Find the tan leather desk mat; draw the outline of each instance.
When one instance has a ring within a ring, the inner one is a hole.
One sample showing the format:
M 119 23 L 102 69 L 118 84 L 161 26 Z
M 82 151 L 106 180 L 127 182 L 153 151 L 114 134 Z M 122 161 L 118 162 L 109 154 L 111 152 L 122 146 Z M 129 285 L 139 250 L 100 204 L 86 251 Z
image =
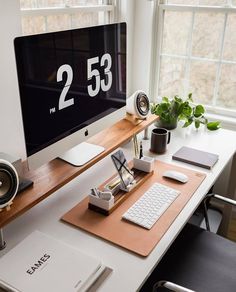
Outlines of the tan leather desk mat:
M 88 199 L 87 197 L 78 204 L 63 216 L 61 219 L 73 225 L 118 245 L 138 254 L 142 256 L 147 256 L 161 239 L 183 208 L 202 182 L 206 176 L 206 174 L 180 167 L 158 161 L 155 161 L 155 170 L 153 175 L 137 190 L 116 209 L 113 213 L 108 216 L 105 216 L 94 211 L 88 209 Z M 128 222 L 122 219 L 122 215 L 154 182 L 158 182 L 179 190 L 182 192 L 149 231 L 137 225 Z M 189 181 L 184 184 L 162 177 L 163 172 L 170 169 L 180 171 L 189 177 Z

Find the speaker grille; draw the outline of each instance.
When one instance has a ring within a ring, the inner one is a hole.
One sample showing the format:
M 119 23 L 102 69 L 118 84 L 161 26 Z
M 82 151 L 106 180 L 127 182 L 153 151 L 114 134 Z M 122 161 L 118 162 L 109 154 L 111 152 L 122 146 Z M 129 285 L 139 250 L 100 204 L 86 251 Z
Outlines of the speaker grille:
M 17 175 L 13 169 L 8 165 L 4 163 L 0 163 L 0 206 L 5 204 L 12 199 L 15 195 L 17 191 L 18 187 L 18 182 Z
M 146 116 L 149 112 L 149 106 L 150 108 L 149 101 L 149 100 L 146 94 L 142 93 L 139 93 L 136 100 L 136 105 L 139 112 L 142 116 Z

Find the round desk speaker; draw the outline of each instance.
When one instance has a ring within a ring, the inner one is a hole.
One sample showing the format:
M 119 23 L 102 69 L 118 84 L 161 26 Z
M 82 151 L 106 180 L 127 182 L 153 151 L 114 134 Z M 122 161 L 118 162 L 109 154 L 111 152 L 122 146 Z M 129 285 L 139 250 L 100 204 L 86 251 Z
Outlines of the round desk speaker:
M 0 159 L 0 208 L 3 208 L 9 205 L 12 201 L 16 195 L 18 190 L 19 184 L 19 178 L 16 170 L 14 166 L 9 162 L 3 159 Z
M 143 91 L 139 90 L 137 91 L 127 99 L 127 103 L 126 108 L 127 113 L 134 115 L 135 117 L 139 119 L 143 119 L 146 118 L 149 112 L 150 107 L 150 103 L 148 98 L 146 94 Z

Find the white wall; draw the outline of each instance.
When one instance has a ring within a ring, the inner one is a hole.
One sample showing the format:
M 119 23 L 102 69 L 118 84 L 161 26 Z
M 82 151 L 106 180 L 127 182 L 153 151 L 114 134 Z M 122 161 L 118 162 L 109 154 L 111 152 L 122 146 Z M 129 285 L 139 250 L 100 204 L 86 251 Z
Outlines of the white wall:
M 120 9 L 119 19 L 118 17 L 117 21 L 123 21 L 127 22 L 127 33 L 128 37 L 127 48 L 127 96 L 129 96 L 135 91 L 139 89 L 144 90 L 148 95 L 149 91 L 150 61 L 151 57 L 152 30 L 153 16 L 153 8 L 154 2 L 149 0 L 121 0 L 117 2 L 120 4 L 119 11 Z
M 135 9 L 137 1 L 133 0 L 129 0 L 129 1 L 125 0 L 121 0 L 120 3 L 119 12 L 119 17 L 116 21 L 123 21 L 127 23 L 127 37 L 128 35 L 127 42 L 127 96 L 131 95 L 133 91 L 133 53 L 134 33 L 134 21 Z
M 131 83 L 133 92 L 139 89 L 144 90 L 148 95 L 149 91 L 150 67 L 151 54 L 152 34 L 153 12 L 153 8 L 154 2 L 146 0 L 136 0 L 135 3 L 134 21 L 133 32 L 133 45 L 132 64 L 132 81 Z
M 24 144 L 22 123 L 20 109 L 20 101 L 19 97 L 17 79 L 15 61 L 13 43 L 13 39 L 21 34 L 19 0 L 12 0 L 8 1 L 0 0 L 0 37 L 1 41 L 0 52 L 0 86 L 1 90 L 0 97 L 0 130 L 1 128 L 0 137 L 0 152 L 4 152 L 14 156 L 24 158 L 25 156 L 25 149 Z

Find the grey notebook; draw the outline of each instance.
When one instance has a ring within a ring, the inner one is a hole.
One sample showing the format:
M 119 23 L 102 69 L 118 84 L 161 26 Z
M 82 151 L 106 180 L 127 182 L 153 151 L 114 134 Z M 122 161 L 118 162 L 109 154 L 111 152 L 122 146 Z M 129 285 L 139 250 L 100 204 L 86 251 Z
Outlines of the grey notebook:
M 184 162 L 198 166 L 208 169 L 211 169 L 219 159 L 219 155 L 213 153 L 207 152 L 192 148 L 184 146 L 178 150 L 172 157 L 172 159 Z

